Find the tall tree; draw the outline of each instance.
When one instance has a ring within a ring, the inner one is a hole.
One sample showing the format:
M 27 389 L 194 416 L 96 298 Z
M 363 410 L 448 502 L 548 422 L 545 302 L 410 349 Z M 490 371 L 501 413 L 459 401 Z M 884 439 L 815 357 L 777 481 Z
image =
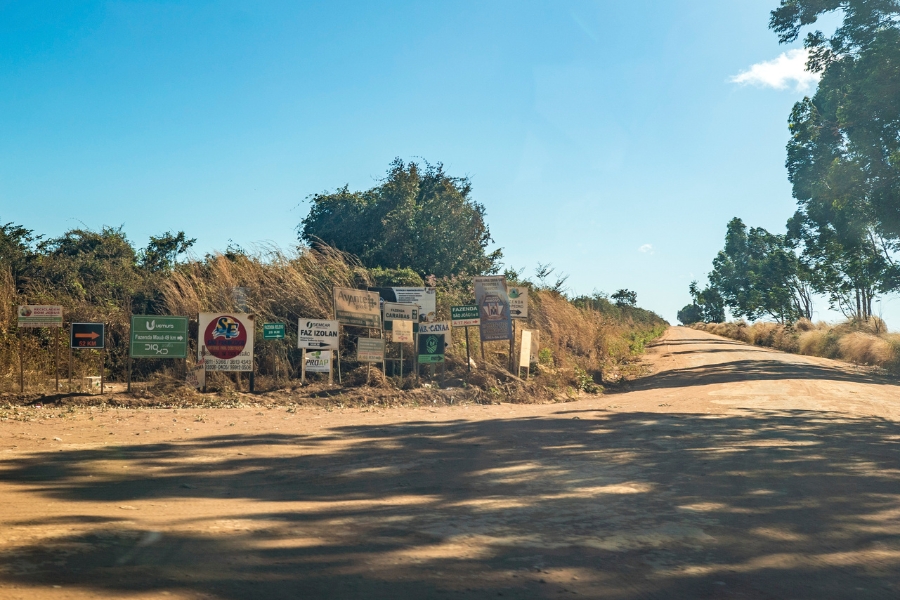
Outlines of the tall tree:
M 350 192 L 347 186 L 332 193 L 317 194 L 311 197 L 312 208 L 298 229 L 301 241 L 314 246 L 322 242 L 355 255 L 367 266 L 388 268 L 409 267 L 421 275 L 449 276 L 498 272 L 502 255 L 501 250 L 487 251 L 492 239 L 486 222 L 484 206 L 473 200 L 471 183 L 466 177 L 451 177 L 444 172 L 442 165 L 407 163 L 395 158 L 381 184 L 364 192 Z
M 733 315 L 755 320 L 764 316 L 768 316 L 782 323 L 792 321 L 802 317 L 811 318 L 812 304 L 808 273 L 796 255 L 786 236 L 771 233 L 763 228 L 748 228 L 740 218 L 734 218 L 728 223 L 724 248 L 713 261 L 713 269 L 709 276 L 710 287 L 717 290 Z
M 809 32 L 804 43 L 810 54 L 808 68 L 822 75 L 815 95 L 795 104 L 789 123 L 791 138 L 787 147 L 787 168 L 799 209 L 789 223 L 790 237 L 802 246 L 804 263 L 811 269 L 815 290 L 828 296 L 830 304 L 852 318 L 868 319 L 875 294 L 896 290 L 898 278 L 894 257 L 900 237 L 900 0 L 784 0 L 772 14 L 770 25 L 784 43 L 796 40 L 803 28 L 814 24 L 824 13 L 839 12 L 843 21 L 830 38 L 820 31 Z

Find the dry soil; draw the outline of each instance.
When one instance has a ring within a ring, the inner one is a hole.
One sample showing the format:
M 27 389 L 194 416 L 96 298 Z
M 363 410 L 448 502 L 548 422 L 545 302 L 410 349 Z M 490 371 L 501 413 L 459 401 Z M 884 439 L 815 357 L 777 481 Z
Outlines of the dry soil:
M 0 421 L 0 598 L 211 598 L 567 598 L 896 598 L 900 597 L 900 396 L 897 382 L 836 361 L 771 352 L 689 329 L 673 328 L 646 355 L 653 374 L 624 391 L 565 404 L 421 407 L 380 410 L 301 408 L 190 410 L 84 408 L 70 412 L 49 406 L 27 411 L 28 419 Z

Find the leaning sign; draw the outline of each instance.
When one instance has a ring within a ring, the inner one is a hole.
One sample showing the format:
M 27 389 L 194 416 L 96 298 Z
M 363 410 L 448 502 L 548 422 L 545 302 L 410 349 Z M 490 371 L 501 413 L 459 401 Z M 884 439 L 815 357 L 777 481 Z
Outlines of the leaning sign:
M 334 320 L 299 319 L 298 324 L 298 348 L 312 350 L 337 350 L 339 347 L 338 343 L 339 335 L 339 322 Z
M 372 328 L 381 328 L 380 298 L 377 292 L 373 292 L 349 288 L 337 288 L 333 290 L 335 319 L 342 324 L 356 326 Z
M 228 371 L 249 372 L 253 371 L 254 329 L 254 315 L 243 313 L 199 313 L 199 330 L 198 359 L 205 362 L 206 371 Z
M 63 310 L 62 306 L 50 305 L 24 305 L 18 307 L 18 320 L 17 324 L 19 328 L 62 327 L 63 321 Z
M 374 287 L 369 289 L 378 293 L 385 303 L 391 303 L 412 304 L 418 307 L 419 311 L 419 320 L 426 321 L 433 321 L 436 317 L 436 289 L 429 287 Z
M 131 322 L 130 356 L 134 358 L 186 358 L 188 343 L 188 319 L 184 317 L 169 317 L 132 315 Z
M 480 325 L 480 313 L 477 305 L 464 305 L 460 306 L 451 306 L 451 322 L 453 327 L 461 327 L 476 326 Z
M 512 333 L 512 326 L 505 277 L 501 276 L 474 277 L 473 281 L 475 290 L 476 302 L 479 308 L 481 321 L 480 326 L 480 341 L 493 341 L 510 340 Z

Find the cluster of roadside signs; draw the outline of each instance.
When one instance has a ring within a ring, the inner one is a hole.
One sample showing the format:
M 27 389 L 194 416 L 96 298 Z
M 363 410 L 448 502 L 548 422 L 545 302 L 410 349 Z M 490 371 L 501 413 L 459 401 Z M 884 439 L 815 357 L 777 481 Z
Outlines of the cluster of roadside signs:
M 443 363 L 453 327 L 465 327 L 468 340 L 468 327 L 479 327 L 481 342 L 514 340 L 513 319 L 525 319 L 528 315 L 528 288 L 508 287 L 504 276 L 474 277 L 475 305 L 451 306 L 450 321 L 436 321 L 436 289 L 424 287 L 378 287 L 365 290 L 337 287 L 333 291 L 333 319 L 298 319 L 297 347 L 303 350 L 304 372 L 332 373 L 333 352 L 338 351 L 342 326 L 348 326 L 380 331 L 379 337 L 358 337 L 356 359 L 363 363 L 385 362 L 385 330 L 391 331 L 391 342 L 401 344 L 414 343 L 418 364 Z M 254 349 L 255 327 L 254 315 L 243 312 L 201 312 L 198 321 L 198 368 L 207 371 L 253 372 L 254 368 Z M 189 322 L 187 317 L 174 316 L 132 315 L 131 322 L 129 358 L 188 358 Z M 19 307 L 18 324 L 19 328 L 63 327 L 63 310 L 61 306 L 29 305 Z M 105 349 L 105 325 L 101 323 L 71 323 L 70 349 Z M 286 325 L 282 323 L 263 323 L 263 340 L 280 340 L 286 337 Z M 531 360 L 536 341 L 528 331 L 522 338 L 522 361 Z M 202 385 L 203 374 L 193 372 L 188 375 L 195 385 Z

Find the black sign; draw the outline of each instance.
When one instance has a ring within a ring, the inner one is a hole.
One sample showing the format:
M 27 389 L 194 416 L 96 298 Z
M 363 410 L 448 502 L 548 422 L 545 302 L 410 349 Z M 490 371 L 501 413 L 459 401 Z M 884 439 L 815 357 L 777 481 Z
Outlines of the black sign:
M 105 325 L 102 323 L 72 323 L 70 343 L 73 349 L 103 349 L 105 346 Z

